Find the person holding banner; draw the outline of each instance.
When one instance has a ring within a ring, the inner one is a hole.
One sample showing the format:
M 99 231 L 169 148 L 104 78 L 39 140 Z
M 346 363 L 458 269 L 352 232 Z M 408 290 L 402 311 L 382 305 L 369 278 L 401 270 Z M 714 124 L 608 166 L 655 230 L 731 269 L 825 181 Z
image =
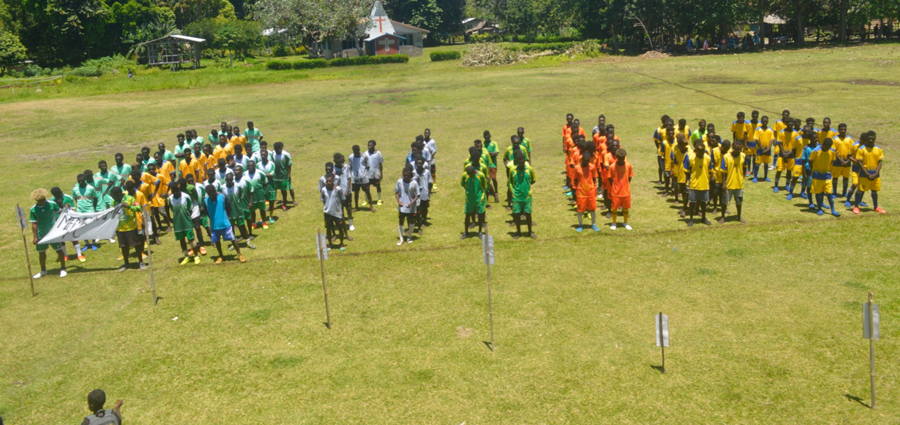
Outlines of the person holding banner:
M 129 266 L 129 249 L 134 248 L 139 260 L 139 270 L 146 270 L 146 266 L 143 261 L 143 244 L 139 237 L 137 229 L 137 215 L 141 213 L 141 207 L 135 197 L 130 195 L 126 195 L 120 187 L 115 187 L 109 191 L 116 204 L 120 204 L 123 208 L 116 231 L 117 238 L 124 262 L 123 266 L 118 269 L 119 272 L 124 272 Z
M 194 226 L 192 217 L 195 206 L 191 197 L 183 193 L 182 189 L 188 186 L 185 178 L 179 178 L 171 188 L 172 193 L 169 197 L 169 203 L 171 206 L 173 214 L 173 226 L 176 240 L 180 243 L 184 257 L 180 264 L 184 265 L 192 261 L 196 264 L 200 264 L 200 257 L 199 253 L 195 254 L 197 247 L 197 243 L 194 236 Z M 187 244 L 190 243 L 191 249 L 188 250 Z
M 53 187 L 50 192 L 54 196 L 50 200 L 50 202 L 55 203 L 61 210 L 67 208 L 75 208 L 75 202 L 73 198 L 63 193 L 59 187 Z M 75 255 L 79 261 L 83 263 L 86 259 L 81 252 L 80 245 L 77 240 L 72 242 L 75 251 Z
M 99 195 L 94 187 L 88 183 L 85 175 L 80 173 L 77 177 L 77 183 L 73 188 L 73 197 L 76 202 L 76 212 L 81 213 L 91 213 L 95 212 L 95 208 Z M 91 241 L 85 240 L 84 246 L 85 250 L 90 247 L 94 252 L 98 248 L 96 244 L 92 244 Z
M 47 257 L 46 252 L 48 245 L 56 251 L 58 256 L 57 260 L 60 264 L 60 278 L 67 276 L 66 267 L 66 260 L 62 243 L 38 244 L 39 240 L 43 238 L 52 228 L 60 211 L 58 204 L 54 202 L 48 202 L 47 197 L 47 191 L 41 188 L 33 191 L 31 195 L 35 203 L 30 210 L 29 220 L 32 224 L 33 242 L 39 255 L 39 259 L 41 271 L 32 277 L 37 279 L 47 275 L 46 261 Z

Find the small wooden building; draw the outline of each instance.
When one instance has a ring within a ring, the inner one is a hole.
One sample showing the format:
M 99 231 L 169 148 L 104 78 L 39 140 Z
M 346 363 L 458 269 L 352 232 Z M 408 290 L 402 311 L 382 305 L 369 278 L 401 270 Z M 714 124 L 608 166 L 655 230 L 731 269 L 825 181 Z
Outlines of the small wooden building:
M 177 68 L 181 68 L 183 63 L 190 63 L 193 69 L 199 68 L 200 64 L 202 47 L 201 45 L 206 39 L 174 34 L 169 35 L 153 40 L 144 43 L 146 50 L 148 65 L 170 65 Z

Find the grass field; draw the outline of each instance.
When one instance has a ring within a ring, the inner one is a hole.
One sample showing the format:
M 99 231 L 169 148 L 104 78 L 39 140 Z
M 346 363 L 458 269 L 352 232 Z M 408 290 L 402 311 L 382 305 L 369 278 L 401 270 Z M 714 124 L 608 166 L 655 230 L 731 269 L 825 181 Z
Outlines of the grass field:
M 107 87 L 62 88 L 0 101 L 0 123 L 8 135 L 1 194 L 7 213 L 0 215 L 0 336 L 6 354 L 0 358 L 0 415 L 9 424 L 72 423 L 86 415 L 85 394 L 95 387 L 105 388 L 110 399 L 125 398 L 123 413 L 129 423 L 526 423 L 895 423 L 900 413 L 898 367 L 900 227 L 896 114 L 900 46 L 891 45 L 672 59 L 606 58 L 578 62 L 544 57 L 528 64 L 477 70 L 420 58 L 408 64 L 270 73 L 252 70 L 243 77 L 207 84 L 186 72 L 159 77 L 185 80 L 184 89 L 101 94 Z M 35 281 L 39 296 L 30 298 L 21 241 L 12 210 L 16 202 L 28 208 L 32 188 L 58 186 L 70 191 L 77 173 L 121 151 L 130 159 L 141 146 L 171 141 L 187 127 L 205 135 L 222 120 L 242 124 L 253 119 L 270 142 L 283 141 L 294 159 L 294 182 L 300 207 L 279 214 L 279 222 L 261 235 L 247 262 L 178 266 L 176 243 L 170 233 L 153 252 L 159 306 L 152 307 L 148 272 L 115 273 L 117 250 L 106 243 L 62 280 L 52 276 Z M 747 183 L 744 214 L 749 223 L 686 227 L 669 201 L 657 195 L 655 155 L 650 137 L 662 114 L 715 123 L 722 134 L 738 110 L 757 109 L 774 120 L 787 107 L 795 116 L 846 122 L 853 136 L 874 129 L 886 154 L 881 204 L 890 213 L 819 217 L 771 192 L 770 185 Z M 395 247 L 396 215 L 389 201 L 376 213 L 357 212 L 355 240 L 344 254 L 333 250 L 326 266 L 334 329 L 327 330 L 313 233 L 324 224 L 314 185 L 331 155 L 375 138 L 386 158 L 386 182 L 397 178 L 410 142 L 428 126 L 438 142 L 438 192 L 432 197 L 433 226 L 411 246 Z M 460 240 L 463 195 L 457 181 L 467 147 L 488 128 L 505 149 L 510 134 L 521 124 L 534 142 L 536 240 L 511 240 L 501 207 L 487 213 L 496 242 L 496 265 L 492 268 L 496 352 L 481 343 L 489 338 L 485 276 L 478 239 Z M 632 231 L 574 232 L 575 217 L 563 198 L 559 130 L 570 111 L 590 129 L 601 112 L 615 125 L 634 168 Z M 877 342 L 878 410 L 868 409 L 868 349 L 860 328 L 860 304 L 871 290 L 881 305 L 882 339 Z M 671 338 L 666 374 L 660 373 L 652 316 L 661 310 L 669 315 Z M 149 77 L 143 83 L 165 85 Z

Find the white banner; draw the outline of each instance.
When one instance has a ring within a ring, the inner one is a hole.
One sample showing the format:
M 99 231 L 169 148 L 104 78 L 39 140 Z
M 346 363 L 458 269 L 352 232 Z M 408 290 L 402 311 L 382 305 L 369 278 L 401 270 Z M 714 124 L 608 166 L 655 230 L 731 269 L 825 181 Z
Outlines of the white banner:
M 117 206 L 100 212 L 90 213 L 78 213 L 69 208 L 62 210 L 53 227 L 44 238 L 40 239 L 39 244 L 45 244 L 84 240 L 114 239 L 119 222 L 119 218 L 123 212 L 121 205 Z

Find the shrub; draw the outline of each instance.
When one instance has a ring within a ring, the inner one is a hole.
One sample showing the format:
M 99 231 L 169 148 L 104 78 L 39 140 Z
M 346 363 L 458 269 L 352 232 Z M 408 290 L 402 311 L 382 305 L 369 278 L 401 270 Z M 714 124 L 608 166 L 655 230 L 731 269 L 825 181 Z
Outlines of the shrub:
M 24 69 L 23 73 L 25 77 L 32 77 L 39 76 L 43 75 L 43 69 L 39 66 L 35 64 L 29 64 Z
M 290 62 L 282 61 L 270 61 L 266 63 L 266 68 L 270 70 L 280 70 L 291 69 L 291 64 Z
M 435 51 L 430 53 L 430 57 L 431 61 L 435 61 L 456 60 L 461 58 L 461 53 L 458 51 Z
M 273 51 L 272 55 L 276 57 L 285 57 L 289 55 L 289 51 L 287 47 L 283 45 L 277 45 Z
M 67 76 L 88 77 L 98 77 L 102 75 L 102 71 L 97 68 L 84 67 L 80 67 L 73 70 L 67 74 Z
M 327 61 L 323 59 L 312 59 L 310 60 L 306 60 L 298 61 L 290 63 L 290 68 L 295 69 L 304 69 L 323 68 L 328 66 Z

